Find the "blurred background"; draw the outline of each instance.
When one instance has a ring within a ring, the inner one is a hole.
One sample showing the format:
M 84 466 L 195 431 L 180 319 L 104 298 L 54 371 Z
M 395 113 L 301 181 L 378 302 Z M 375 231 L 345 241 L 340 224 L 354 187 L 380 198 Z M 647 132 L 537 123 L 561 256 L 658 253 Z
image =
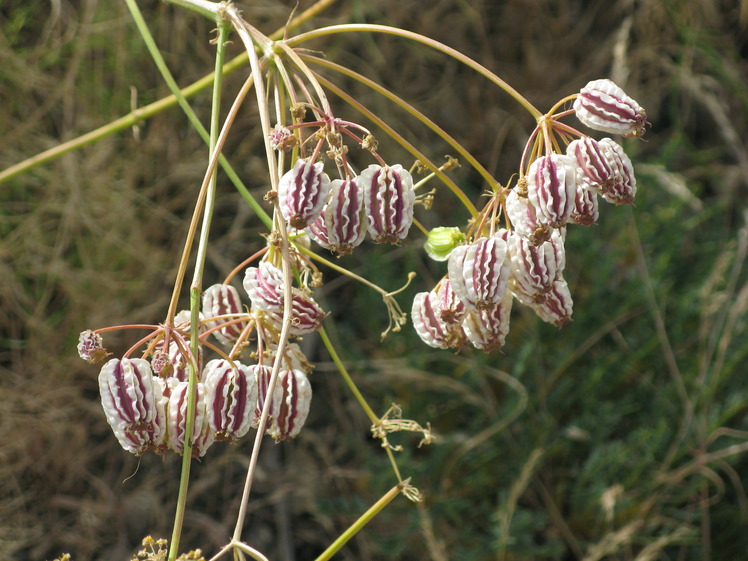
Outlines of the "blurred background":
M 746 313 L 748 298 L 746 204 L 748 197 L 748 2 L 721 0 L 377 0 L 341 0 L 303 28 L 349 21 L 398 25 L 454 46 L 497 73 L 543 111 L 595 78 L 610 77 L 646 108 L 652 126 L 643 139 L 625 140 L 639 182 L 635 209 L 601 204 L 599 225 L 568 230 L 566 276 L 575 300 L 574 321 L 558 330 L 517 305 L 503 353 L 434 351 L 421 343 L 410 325 L 380 342 L 388 317 L 379 295 L 328 270 L 318 299 L 333 313 L 325 325 L 369 402 L 380 415 L 396 401 L 406 417 L 431 426 L 438 440 L 418 449 L 418 435 L 396 434 L 401 470 L 426 497 L 419 507 L 399 497 L 335 557 L 346 560 L 742 560 L 748 550 L 748 391 Z M 75 560 L 129 560 L 145 535 L 170 537 L 181 460 L 174 455 L 133 457 L 118 447 L 98 402 L 97 368 L 80 361 L 75 350 L 79 331 L 112 325 L 163 322 L 191 208 L 206 166 L 207 150 L 176 106 L 139 124 L 0 183 L 0 558 L 43 561 L 69 551 Z M 3 1 L 0 18 L 0 171 L 168 95 L 124 4 L 97 0 Z M 303 347 L 317 367 L 311 378 L 315 394 L 308 423 L 296 441 L 264 447 L 244 537 L 274 561 L 311 560 L 396 482 L 383 452 L 318 339 L 306 336 Z M 307 45 L 393 89 L 455 136 L 502 182 L 510 181 L 534 122 L 513 100 L 476 74 L 434 51 L 392 37 L 344 34 Z M 236 446 L 216 445 L 194 466 L 182 544 L 212 554 L 231 536 L 250 448 L 249 439 Z M 191 13 L 153 0 L 139 3 L 176 80 L 184 87 L 213 70 L 212 25 Z M 426 258 L 416 229 L 400 248 L 366 245 L 337 262 L 391 291 L 402 286 L 409 270 L 419 274 L 398 299 L 407 311 L 416 292 L 431 289 L 447 268 Z M 222 175 L 204 286 L 221 281 L 235 265 L 262 246 L 261 225 Z M 234 128 L 225 153 L 258 198 L 268 189 L 255 111 L 247 104 Z M 437 162 L 450 150 L 439 139 L 372 92 L 327 73 Z M 286 23 L 295 1 L 240 2 L 246 19 L 268 34 Z M 468 217 L 448 191 L 440 188 L 432 211 L 416 210 L 425 226 L 463 226 Z M 477 205 L 486 186 L 466 166 L 450 173 Z M 125 330 L 106 336 L 106 345 L 117 357 L 141 336 Z M 413 159 L 378 133 L 383 157 L 409 167 Z M 227 105 L 249 72 L 245 66 L 226 77 Z M 207 123 L 211 95 L 203 91 L 190 102 Z M 357 112 L 330 96 L 340 118 L 362 121 Z M 236 39 L 228 55 L 242 52 Z

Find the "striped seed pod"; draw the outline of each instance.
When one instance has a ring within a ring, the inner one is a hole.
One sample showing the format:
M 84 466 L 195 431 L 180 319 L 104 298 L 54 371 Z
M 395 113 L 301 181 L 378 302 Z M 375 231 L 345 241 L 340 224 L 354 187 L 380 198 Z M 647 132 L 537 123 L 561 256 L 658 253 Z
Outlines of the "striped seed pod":
M 413 302 L 411 313 L 412 322 L 416 331 L 421 339 L 428 345 L 434 348 L 460 348 L 466 341 L 465 334 L 461 326 L 461 322 L 466 313 L 466 307 L 456 296 L 452 289 L 449 279 L 445 278 L 430 292 L 422 292 L 416 295 Z
M 236 288 L 230 285 L 220 284 L 215 284 L 205 290 L 202 299 L 202 307 L 204 315 L 207 320 L 217 317 L 232 314 L 241 314 L 243 310 L 239 294 Z M 228 323 L 235 318 L 229 318 L 216 321 L 208 321 L 205 325 L 208 330 L 222 325 L 223 327 L 211 332 L 222 345 L 232 345 L 237 339 L 247 325 L 246 321 Z
M 364 200 L 368 231 L 375 243 L 387 243 L 396 244 L 403 240 L 407 235 L 413 220 L 415 197 L 415 192 L 411 174 L 400 165 L 384 166 L 373 164 L 361 172 L 358 179 L 364 191 Z
M 336 179 L 331 182 L 328 200 L 319 217 L 307 227 L 306 231 L 312 239 L 321 246 L 342 256 L 351 253 L 353 249 L 362 243 L 367 230 L 364 209 L 363 191 L 358 179 Z
M 102 404 L 107 420 L 120 444 L 125 450 L 137 455 L 159 448 L 163 442 L 165 433 L 163 410 L 165 405 L 162 387 L 154 383 L 157 379 L 152 372 L 150 364 L 146 359 L 110 359 L 101 369 L 98 380 Z
M 470 310 L 462 322 L 462 326 L 467 337 L 474 347 L 487 353 L 499 350 L 503 347 L 509 330 L 510 318 L 513 301 L 512 294 L 507 291 L 501 302 L 491 307 L 479 310 Z
M 508 243 L 508 247 L 512 271 L 512 288 L 514 292 L 520 291 L 531 298 L 551 290 L 554 282 L 560 278 L 565 265 L 565 252 L 562 233 L 555 229 L 550 239 L 542 244 L 535 246 L 528 240 L 518 235 L 510 235 Z
M 281 213 L 288 224 L 298 229 L 304 229 L 318 217 L 327 198 L 330 183 L 330 179 L 323 170 L 323 165 L 320 161 L 316 163 L 303 159 L 297 159 L 292 169 L 285 173 L 279 181 L 278 190 L 278 200 Z
M 170 378 L 167 382 L 170 393 L 167 408 L 167 414 L 168 432 L 167 443 L 170 449 L 180 455 L 184 453 L 189 386 L 188 382 L 181 382 L 174 378 Z M 202 383 L 198 383 L 196 389 L 196 396 L 193 426 L 192 453 L 193 458 L 202 457 L 214 440 L 214 433 L 209 425 L 206 413 L 205 396 L 205 388 Z
M 528 198 L 535 209 L 538 220 L 554 228 L 559 228 L 566 224 L 574 211 L 577 184 L 575 162 L 570 156 L 554 154 L 537 158 L 531 165 L 527 177 Z
M 473 243 L 455 248 L 450 255 L 448 263 L 448 275 L 452 289 L 459 300 L 463 302 L 468 309 L 483 309 L 492 307 L 503 299 L 511 272 L 506 241 L 496 236 L 492 236 L 479 239 Z
M 574 111 L 581 122 L 593 130 L 628 136 L 640 136 L 644 134 L 646 125 L 648 124 L 646 114 L 643 108 L 612 81 L 607 79 L 600 79 L 589 82 L 585 87 L 581 89 L 573 105 Z
M 611 166 L 613 171 L 611 179 L 601 193 L 602 197 L 607 201 L 616 205 L 633 204 L 636 192 L 636 182 L 632 162 L 621 146 L 609 138 L 604 138 L 599 143 L 603 152 Z
M 251 425 L 257 400 L 257 381 L 254 371 L 249 367 L 236 362 L 234 367 L 225 359 L 216 359 L 208 362 L 203 375 L 204 382 L 206 411 L 209 425 L 215 436 L 215 440 L 235 442 L 247 433 Z

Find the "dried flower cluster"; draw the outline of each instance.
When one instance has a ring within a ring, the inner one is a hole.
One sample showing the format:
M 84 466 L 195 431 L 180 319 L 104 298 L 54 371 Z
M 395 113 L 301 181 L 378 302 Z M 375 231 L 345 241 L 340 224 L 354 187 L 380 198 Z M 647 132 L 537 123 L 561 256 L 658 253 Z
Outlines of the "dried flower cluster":
M 169 449 L 181 455 L 185 446 L 190 364 L 194 364 L 197 377 L 191 439 L 194 456 L 202 456 L 214 441 L 234 442 L 243 437 L 251 427 L 257 427 L 265 404 L 269 400 L 267 433 L 278 441 L 294 437 L 299 433 L 309 412 L 312 392 L 307 376 L 312 368 L 296 343 L 290 343 L 283 349 L 276 383 L 271 395 L 269 391 L 284 307 L 284 290 L 282 272 L 266 258 L 257 265 L 246 270 L 244 286 L 251 302 L 249 313 L 243 310 L 238 290 L 227 284 L 212 285 L 204 293 L 197 354 L 193 353 L 189 344 L 190 325 L 185 312 L 178 314 L 171 329 L 162 326 L 152 333 L 153 342 L 142 358 L 114 358 L 105 363 L 99 374 L 100 395 L 107 419 L 123 449 L 138 455 L 150 451 L 161 454 Z M 318 330 L 325 314 L 306 288 L 292 287 L 290 334 L 298 336 Z M 81 357 L 91 362 L 103 359 L 107 354 L 99 334 L 91 331 L 81 333 L 78 349 Z M 203 350 L 211 334 L 221 346 L 232 348 L 228 354 L 215 347 L 224 356 L 203 364 Z M 248 366 L 237 359 L 253 335 L 257 350 L 249 355 L 256 361 Z
M 481 214 L 479 227 L 472 229 L 463 245 L 452 244 L 451 252 L 446 249 L 444 228 L 436 229 L 426 245 L 441 247 L 439 260 L 448 255 L 448 273 L 432 291 L 419 293 L 413 301 L 412 316 L 415 329 L 424 342 L 435 348 L 459 348 L 468 343 L 487 352 L 503 348 L 509 328 L 510 313 L 514 299 L 533 309 L 543 321 L 560 326 L 571 319 L 573 304 L 569 288 L 563 277 L 565 262 L 564 242 L 567 224 L 592 225 L 598 220 L 598 196 L 615 205 L 632 204 L 636 193 L 636 183 L 632 163 L 619 144 L 609 138 L 597 141 L 558 121 L 564 114 L 544 116 L 533 135 L 534 145 L 530 153 L 536 156 L 526 169 L 520 169 L 518 185 L 513 189 L 499 189 Z M 595 80 L 584 87 L 575 98 L 574 112 L 584 124 L 595 130 L 632 136 L 641 136 L 647 123 L 645 111 L 610 80 Z M 502 211 L 508 228 L 497 227 L 497 220 L 489 217 Z M 559 153 L 555 135 L 566 144 L 565 154 Z

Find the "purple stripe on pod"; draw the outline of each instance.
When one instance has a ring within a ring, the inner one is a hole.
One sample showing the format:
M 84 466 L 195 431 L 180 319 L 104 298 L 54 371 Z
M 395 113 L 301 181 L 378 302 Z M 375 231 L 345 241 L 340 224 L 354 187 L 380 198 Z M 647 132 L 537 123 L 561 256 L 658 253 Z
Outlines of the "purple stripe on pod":
M 493 236 L 479 239 L 474 243 L 457 247 L 451 253 L 448 263 L 448 277 L 455 295 L 470 309 L 479 309 L 492 307 L 503 299 L 511 272 L 506 242 L 502 239 Z
M 535 209 L 536 215 L 540 221 L 554 228 L 559 228 L 567 223 L 574 209 L 577 185 L 575 160 L 568 156 L 557 154 L 552 154 L 536 159 L 531 165 L 527 177 L 528 198 Z
M 367 228 L 373 240 L 377 243 L 398 243 L 406 237 L 412 224 L 415 200 L 415 192 L 412 178 L 409 172 L 398 164 L 391 166 L 382 166 L 373 164 L 361 172 L 358 179 L 363 189 L 365 210 L 368 223 Z
M 248 431 L 253 420 L 257 399 L 257 380 L 254 371 L 249 367 L 236 362 L 234 367 L 225 359 L 216 359 L 209 362 L 205 368 L 204 379 L 206 412 L 211 430 L 215 433 L 215 440 L 233 442 L 244 436 Z
M 319 162 L 315 163 L 299 158 L 295 163 L 293 168 L 284 174 L 278 184 L 278 197 L 281 214 L 290 225 L 298 229 L 304 229 L 318 217 L 327 198 L 330 181 L 328 176 L 323 172 L 323 164 Z
M 607 79 L 600 79 L 589 82 L 585 87 L 581 89 L 574 103 L 573 107 L 579 120 L 591 129 L 614 134 L 621 134 L 627 136 L 641 136 L 645 132 L 645 127 L 648 123 L 645 111 L 641 106 L 612 81 Z
M 205 290 L 202 299 L 203 313 L 206 319 L 232 314 L 240 314 L 244 312 L 238 290 L 231 285 L 215 284 Z M 225 325 L 231 318 L 218 321 L 210 321 L 206 323 L 207 330 L 221 325 L 225 326 L 212 333 L 222 345 L 231 345 L 236 341 L 248 322 L 244 321 Z

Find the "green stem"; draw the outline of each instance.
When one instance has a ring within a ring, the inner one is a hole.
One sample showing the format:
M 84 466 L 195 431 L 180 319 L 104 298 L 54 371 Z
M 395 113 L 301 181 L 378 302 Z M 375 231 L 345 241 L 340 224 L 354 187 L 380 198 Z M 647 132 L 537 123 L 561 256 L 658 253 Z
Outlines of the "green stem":
M 173 533 L 169 549 L 169 561 L 174 561 L 177 557 L 185 511 L 192 456 L 194 423 L 197 395 L 197 365 L 193 362 L 190 366 L 187 410 L 185 425 L 185 435 L 182 466 Z M 210 226 L 215 200 L 216 170 L 214 165 L 208 186 L 203 214 L 203 218 L 192 285 L 190 295 L 191 326 L 190 343 L 193 357 L 199 356 L 199 334 L 200 322 L 199 318 L 202 288 L 202 278 L 206 257 Z M 228 23 L 219 23 L 218 32 L 215 71 L 216 78 L 213 87 L 209 149 L 210 160 L 212 161 L 217 147 L 220 128 L 220 104 L 222 85 L 222 76 L 221 71 L 224 62 L 225 46 L 230 30 Z
M 369 418 L 372 423 L 377 423 L 381 420 L 373 411 L 349 374 L 342 361 L 336 351 L 324 328 L 320 328 L 319 333 L 326 348 L 334 363 L 338 369 L 346 384 Z
M 395 486 L 383 496 L 333 542 L 315 561 L 327 561 L 336 553 L 372 519 L 380 512 L 396 497 L 400 494 L 405 484 L 402 483 Z
M 512 97 L 521 105 L 537 120 L 544 115 L 523 96 L 497 75 L 481 64 L 453 48 L 426 36 L 409 31 L 389 26 L 372 24 L 345 24 L 319 28 L 290 38 L 285 42 L 289 47 L 314 38 L 340 33 L 361 32 L 381 33 L 394 35 L 419 42 L 456 59 L 488 79 Z

